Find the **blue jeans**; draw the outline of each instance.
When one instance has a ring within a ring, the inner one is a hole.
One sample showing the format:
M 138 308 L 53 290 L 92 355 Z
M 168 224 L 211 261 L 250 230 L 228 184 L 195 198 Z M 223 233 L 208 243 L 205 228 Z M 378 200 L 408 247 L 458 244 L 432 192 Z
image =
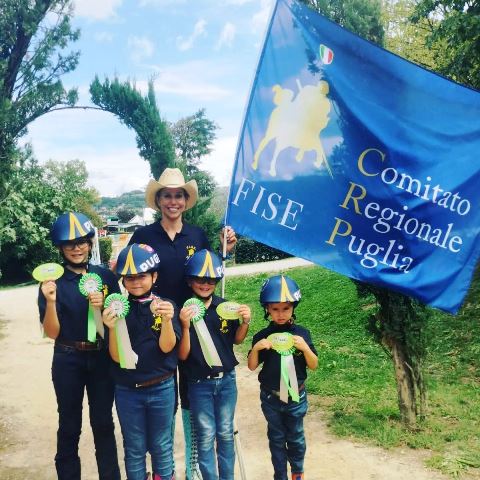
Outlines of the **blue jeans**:
M 233 425 L 234 415 L 237 399 L 237 392 L 235 370 L 225 374 L 222 378 L 202 380 L 197 382 L 189 382 L 188 391 L 191 413 L 197 433 L 198 451 L 198 461 L 203 480 L 233 480 L 235 459 Z M 215 439 L 216 444 L 217 462 L 215 461 Z M 216 462 L 217 463 L 218 461 L 218 475 Z
M 274 480 L 287 480 L 287 459 L 290 464 L 292 473 L 302 473 L 306 448 L 303 424 L 303 419 L 308 409 L 308 405 L 306 391 L 301 392 L 299 402 L 293 402 L 290 398 L 288 403 L 283 403 L 276 395 L 260 390 L 261 407 L 268 424 L 267 433 L 272 462 L 274 470 Z
M 173 376 L 156 385 L 143 388 L 132 388 L 119 385 L 115 386 L 115 402 L 123 436 L 125 455 L 125 463 L 128 480 L 145 480 L 147 475 L 146 460 L 147 451 L 151 454 L 153 472 L 163 479 L 171 479 L 173 472 L 173 451 L 172 422 L 174 413 L 175 395 L 174 381 Z
M 81 468 L 78 447 L 82 424 L 82 412 L 84 393 L 86 388 L 88 398 L 90 423 L 93 433 L 98 471 L 100 480 L 120 480 L 112 412 L 114 389 L 113 383 L 108 373 L 110 360 L 107 351 L 78 351 L 72 347 L 56 345 L 54 349 L 52 368 L 52 378 L 57 400 L 59 419 L 59 427 L 57 433 L 57 452 L 55 458 L 58 480 L 81 480 Z

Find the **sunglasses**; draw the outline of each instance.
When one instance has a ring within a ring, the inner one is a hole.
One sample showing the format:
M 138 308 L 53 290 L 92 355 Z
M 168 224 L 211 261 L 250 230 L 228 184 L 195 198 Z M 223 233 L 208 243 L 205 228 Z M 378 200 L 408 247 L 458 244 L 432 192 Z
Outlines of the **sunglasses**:
M 68 251 L 72 251 L 77 247 L 81 248 L 82 249 L 89 244 L 89 240 L 85 238 L 77 240 L 67 242 L 63 244 L 63 248 Z
M 205 284 L 212 285 L 216 285 L 216 284 L 218 280 L 214 278 L 200 277 L 192 277 L 192 281 L 193 281 L 198 284 Z

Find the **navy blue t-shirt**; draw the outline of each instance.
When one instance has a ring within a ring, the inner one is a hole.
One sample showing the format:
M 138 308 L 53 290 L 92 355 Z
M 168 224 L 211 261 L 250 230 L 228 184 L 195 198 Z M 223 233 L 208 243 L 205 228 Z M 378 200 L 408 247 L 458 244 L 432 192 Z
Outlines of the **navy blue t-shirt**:
M 89 303 L 87 297 L 81 294 L 79 288 L 79 283 L 82 276 L 65 267 L 64 274 L 60 278 L 56 280 L 57 289 L 56 300 L 56 309 L 58 318 L 60 325 L 60 330 L 57 340 L 80 341 L 88 341 L 88 311 Z M 120 290 L 117 279 L 111 271 L 101 267 L 88 264 L 88 272 L 97 274 L 102 278 L 104 298 L 111 293 L 120 293 Z M 46 308 L 46 300 L 41 290 L 39 290 L 38 301 L 40 320 L 43 324 Z
M 132 348 L 138 356 L 138 362 L 135 369 L 122 369 L 118 363 L 113 362 L 112 373 L 115 383 L 133 388 L 136 383 L 142 382 L 171 373 L 175 372 L 178 361 L 178 347 L 181 336 L 181 326 L 178 317 L 178 308 L 174 304 L 174 315 L 172 319 L 172 324 L 177 340 L 177 344 L 171 352 L 165 353 L 159 348 L 159 339 L 161 331 L 161 323 L 156 322 L 153 314 L 150 309 L 151 302 L 140 302 L 129 300 L 130 310 L 126 318 L 126 322 Z M 107 328 L 106 341 L 110 332 Z
M 161 225 L 159 221 L 150 225 L 137 229 L 131 238 L 129 244 L 136 243 L 146 244 L 155 249 L 159 256 L 160 262 L 158 269 L 158 277 L 152 292 L 162 297 L 172 299 L 180 308 L 191 295 L 191 291 L 185 280 L 184 271 L 184 267 L 187 260 L 197 251 L 210 248 L 208 240 L 204 231 L 199 227 L 184 223 L 181 232 L 177 233 L 172 241 Z
M 204 358 L 200 345 L 197 334 L 193 325 L 190 326 L 190 352 L 188 357 L 185 361 L 181 362 L 182 369 L 189 381 L 203 379 L 214 373 L 223 371 L 228 372 L 232 370 L 238 363 L 233 351 L 233 347 L 237 330 L 240 324 L 239 320 L 224 320 L 218 316 L 216 309 L 219 304 L 226 301 L 220 297 L 213 295 L 211 304 L 206 311 L 204 319 L 222 363 L 222 366 L 209 367 Z
M 258 352 L 259 364 L 263 363 L 262 367 L 258 375 L 258 379 L 262 387 L 271 390 L 279 391 L 280 387 L 280 369 L 281 355 L 272 349 L 263 349 Z M 252 341 L 252 347 L 259 341 L 268 337 L 271 333 L 287 332 L 293 335 L 297 335 L 302 337 L 315 355 L 318 355 L 312 342 L 309 330 L 296 324 L 278 325 L 271 321 L 269 325 L 254 335 Z M 303 352 L 297 350 L 293 355 L 298 384 L 299 385 L 303 384 L 307 377 L 307 364 Z

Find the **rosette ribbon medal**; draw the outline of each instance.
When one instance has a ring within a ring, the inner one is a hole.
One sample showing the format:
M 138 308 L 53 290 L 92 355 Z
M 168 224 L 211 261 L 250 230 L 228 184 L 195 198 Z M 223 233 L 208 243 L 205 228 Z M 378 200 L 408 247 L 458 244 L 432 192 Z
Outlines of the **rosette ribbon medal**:
M 226 320 L 238 320 L 240 317 L 238 310 L 240 308 L 240 304 L 231 301 L 227 301 L 219 304 L 216 309 L 218 315 L 222 318 Z
M 33 270 L 32 274 L 33 278 L 39 282 L 43 282 L 51 280 L 56 280 L 62 276 L 64 272 L 64 268 L 60 264 L 54 263 L 46 263 L 38 266 Z
M 115 333 L 117 341 L 120 364 L 121 368 L 130 369 L 136 369 L 136 365 L 138 361 L 138 356 L 132 348 L 125 319 L 129 311 L 130 307 L 127 298 L 117 292 L 107 297 L 104 304 L 105 308 L 111 308 L 117 318 L 115 325 Z
M 196 298 L 190 298 L 184 303 L 184 307 L 190 307 L 194 308 L 194 315 L 191 320 L 197 334 L 202 352 L 205 360 L 209 367 L 218 366 L 222 366 L 222 363 L 204 319 L 206 311 L 205 307 L 202 301 Z
M 104 338 L 104 328 L 101 315 L 101 311 L 99 307 L 93 307 L 89 301 L 88 317 L 88 321 L 87 325 L 88 331 L 87 337 L 90 342 L 96 342 L 96 333 L 98 332 L 101 337 Z M 79 284 L 79 289 L 82 294 L 87 297 L 90 293 L 99 292 L 102 290 L 102 285 L 103 283 L 101 277 L 95 273 L 87 273 L 81 276 Z
M 295 350 L 293 337 L 290 333 L 284 332 L 279 333 L 274 333 L 268 336 L 267 338 L 271 343 L 274 350 L 281 356 L 280 377 L 280 400 L 288 404 L 288 396 L 290 395 L 293 401 L 298 402 L 299 400 L 298 380 L 297 379 L 293 355 L 292 355 Z

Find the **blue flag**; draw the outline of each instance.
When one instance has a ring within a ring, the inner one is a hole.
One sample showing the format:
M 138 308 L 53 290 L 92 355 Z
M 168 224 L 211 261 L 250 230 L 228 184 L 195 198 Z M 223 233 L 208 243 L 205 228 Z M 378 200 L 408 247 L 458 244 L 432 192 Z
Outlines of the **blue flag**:
M 356 279 L 392 289 L 449 312 L 457 312 L 466 293 L 479 253 L 480 208 L 480 93 L 459 85 L 400 58 L 356 36 L 295 1 L 278 0 L 274 9 L 251 92 L 240 137 L 232 179 L 226 221 L 241 234 Z

